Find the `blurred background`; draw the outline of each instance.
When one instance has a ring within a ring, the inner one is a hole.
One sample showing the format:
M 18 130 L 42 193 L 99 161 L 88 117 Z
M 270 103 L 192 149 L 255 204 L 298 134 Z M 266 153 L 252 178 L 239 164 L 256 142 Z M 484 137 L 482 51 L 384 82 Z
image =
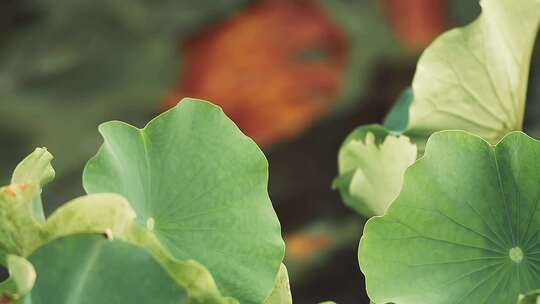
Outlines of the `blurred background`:
M 66 200 L 82 193 L 81 176 L 83 165 L 97 150 L 102 141 L 96 129 L 99 123 L 114 119 L 123 120 L 140 127 L 157 114 L 173 106 L 183 97 L 203 98 L 222 106 L 226 113 L 263 148 L 270 162 L 270 194 L 281 223 L 287 246 L 286 264 L 289 268 L 294 302 L 302 304 L 331 300 L 341 303 L 368 303 L 356 255 L 364 219 L 345 207 L 337 192 L 331 190 L 330 185 L 337 172 L 337 151 L 344 137 L 358 125 L 380 122 L 400 93 L 410 85 L 419 54 L 437 35 L 451 27 L 467 24 L 479 13 L 478 2 L 469 0 L 282 0 L 255 1 L 242 0 L 0 0 L 0 182 L 6 184 L 15 165 L 36 146 L 45 146 L 55 155 L 56 181 L 45 189 L 44 199 L 48 213 Z M 533 136 L 540 135 L 540 82 L 540 58 L 538 46 L 534 52 L 527 109 L 526 128 Z

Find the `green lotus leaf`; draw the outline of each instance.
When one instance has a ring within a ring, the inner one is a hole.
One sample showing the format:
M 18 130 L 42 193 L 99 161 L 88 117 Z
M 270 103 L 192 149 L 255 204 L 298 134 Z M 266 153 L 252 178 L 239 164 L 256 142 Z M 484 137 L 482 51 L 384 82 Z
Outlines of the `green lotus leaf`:
M 334 188 L 339 189 L 343 199 L 347 205 L 366 216 L 381 215 L 398 195 L 402 185 L 403 175 L 407 167 L 415 161 L 417 153 L 415 145 L 411 144 L 407 136 L 390 134 L 382 127 L 375 124 L 358 128 L 349 135 L 340 149 L 338 157 L 339 175 L 334 182 Z
M 418 303 L 440 304 L 447 303 L 514 303 L 519 294 L 540 287 L 540 164 L 537 159 L 540 154 L 540 143 L 519 131 L 510 133 L 494 147 L 479 137 L 463 131 L 442 131 L 430 136 L 424 156 L 406 170 L 402 191 L 383 216 L 370 219 L 366 225 L 359 249 L 360 266 L 366 277 L 368 294 L 374 303 L 394 302 L 399 304 Z
M 196 259 L 209 269 L 223 293 L 235 297 L 243 303 L 261 303 L 270 293 L 284 253 L 284 246 L 280 233 L 280 226 L 267 193 L 268 165 L 264 155 L 252 140 L 245 136 L 218 107 L 202 101 L 185 98 L 179 105 L 155 118 L 142 130 L 118 121 L 102 124 L 99 129 L 104 138 L 104 143 L 97 155 L 88 162 L 83 175 L 83 183 L 87 193 L 106 192 L 118 193 L 126 197 L 137 213 L 137 223 L 148 230 L 178 260 Z
M 112 193 L 104 193 L 92 194 L 77 198 L 64 204 L 42 223 L 32 216 L 32 203 L 44 179 L 39 177 L 44 170 L 39 169 L 50 167 L 51 155 L 44 149 L 38 149 L 22 162 L 15 171 L 13 181 L 26 183 L 10 185 L 0 189 L 0 263 L 7 265 L 12 273 L 17 264 L 10 265 L 11 253 L 19 254 L 26 257 L 54 240 L 67 236 L 84 234 L 105 235 L 110 239 L 117 238 L 145 248 L 165 270 L 176 283 L 177 287 L 185 291 L 191 304 L 213 303 L 220 304 L 238 303 L 234 299 L 222 297 L 211 275 L 206 268 L 196 261 L 180 261 L 173 259 L 157 241 L 152 242 L 145 240 L 140 231 L 148 235 L 146 229 L 137 229 L 134 223 L 136 215 L 128 202 L 122 196 Z M 23 294 L 25 274 L 20 271 L 12 275 L 9 280 L 1 284 L 0 288 L 7 293 L 1 297 L 12 302 Z M 18 294 L 16 288 L 20 288 Z
M 36 148 L 34 152 L 29 155 L 17 165 L 12 175 L 11 184 L 20 184 L 24 183 L 31 184 L 37 184 L 41 187 L 53 180 L 55 176 L 55 172 L 51 164 L 53 157 L 47 150 L 46 148 Z M 35 195 L 32 204 L 32 208 L 34 216 L 39 222 L 45 222 L 45 217 L 41 197 L 41 188 Z
M 518 299 L 517 304 L 539 304 L 540 302 L 540 290 L 535 290 L 528 292 L 519 296 Z
M 292 297 L 290 287 L 288 272 L 286 267 L 283 263 L 280 265 L 280 269 L 277 276 L 276 276 L 274 288 L 272 292 L 269 296 L 264 302 L 264 304 L 292 304 Z
M 425 138 L 434 131 L 449 129 L 459 129 L 468 131 L 481 136 L 494 145 L 509 131 L 522 129 L 530 61 L 534 43 L 540 21 L 540 0 L 481 0 L 482 14 L 470 25 L 449 31 L 437 38 L 424 52 L 419 61 L 413 81 L 414 101 L 411 105 L 409 127 L 411 132 Z
M 9 272 L 9 277 L 6 281 L 0 282 L 0 301 L 2 298 L 13 300 L 17 300 L 28 293 L 34 285 L 36 278 L 36 273 L 32 264 L 24 258 L 13 255 L 7 255 L 5 263 Z
M 86 235 L 82 236 L 72 236 L 56 240 L 40 248 L 29 257 L 36 269 L 38 275 L 33 291 L 21 302 L 25 304 L 53 303 L 62 304 L 108 303 L 112 304 L 135 303 L 188 303 L 187 296 L 183 289 L 179 288 L 165 270 L 144 249 L 122 241 L 112 241 L 98 235 Z

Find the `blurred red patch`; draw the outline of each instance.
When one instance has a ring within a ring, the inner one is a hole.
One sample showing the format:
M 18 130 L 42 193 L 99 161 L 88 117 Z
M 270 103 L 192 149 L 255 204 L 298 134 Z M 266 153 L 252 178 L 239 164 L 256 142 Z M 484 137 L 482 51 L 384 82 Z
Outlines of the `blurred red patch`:
M 237 123 L 242 130 L 260 145 L 267 146 L 277 141 L 296 135 L 314 122 L 332 106 L 339 92 L 345 63 L 347 44 L 344 34 L 330 20 L 316 2 L 307 0 L 281 1 L 262 1 L 244 10 L 218 26 L 185 42 L 183 46 L 184 63 L 182 69 L 182 78 L 166 101 L 167 107 L 173 106 L 183 97 L 190 97 L 207 99 L 223 107 L 224 111 Z

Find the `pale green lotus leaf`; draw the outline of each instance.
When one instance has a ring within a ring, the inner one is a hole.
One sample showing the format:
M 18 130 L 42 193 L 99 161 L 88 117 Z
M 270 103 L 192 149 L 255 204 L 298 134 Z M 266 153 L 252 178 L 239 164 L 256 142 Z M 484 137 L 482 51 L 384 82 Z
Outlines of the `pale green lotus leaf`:
M 511 132 L 494 147 L 479 137 L 463 131 L 442 131 L 431 136 L 428 142 L 425 155 L 406 170 L 402 191 L 383 216 L 370 219 L 366 225 L 360 245 L 359 254 L 360 267 L 365 275 L 368 294 L 373 302 L 407 304 L 428 303 L 432 304 L 461 303 L 481 304 L 488 303 L 514 303 L 519 295 L 530 290 L 540 288 L 540 178 L 540 143 L 521 132 Z
M 264 304 L 292 304 L 292 297 L 290 287 L 288 272 L 286 266 L 282 263 L 279 271 L 277 276 L 276 276 L 274 288 L 272 292 L 269 296 L 264 302 Z
M 401 188 L 404 170 L 415 161 L 417 153 L 416 146 L 412 144 L 407 136 L 390 134 L 380 126 L 372 125 L 358 128 L 346 139 L 338 154 L 339 176 L 334 183 L 334 187 L 339 189 L 346 204 L 365 216 L 382 215 L 398 194 Z
M 465 130 L 481 136 L 494 145 L 509 131 L 522 129 L 530 61 L 534 43 L 540 21 L 540 0 L 481 0 L 482 14 L 468 26 L 451 30 L 437 38 L 424 52 L 419 61 L 413 81 L 414 101 L 411 105 L 409 127 L 411 134 L 423 135 L 424 140 L 433 132 L 438 130 L 453 129 Z
M 24 258 L 13 255 L 7 255 L 5 263 L 9 273 L 9 278 L 5 281 L 0 283 L 0 299 L 3 297 L 8 298 L 14 301 L 19 299 L 30 291 L 34 285 L 36 278 L 36 273 L 32 264 Z
M 178 260 L 197 260 L 209 269 L 223 294 L 237 298 L 241 303 L 261 303 L 270 294 L 284 254 L 284 245 L 280 233 L 280 226 L 268 196 L 268 165 L 264 155 L 252 140 L 245 136 L 218 107 L 199 100 L 184 99 L 179 105 L 155 118 L 142 130 L 121 122 L 103 123 L 99 128 L 104 138 L 104 144 L 95 157 L 88 162 L 83 175 L 83 183 L 87 193 L 108 192 L 118 193 L 126 197 L 137 214 L 137 223 L 148 230 Z

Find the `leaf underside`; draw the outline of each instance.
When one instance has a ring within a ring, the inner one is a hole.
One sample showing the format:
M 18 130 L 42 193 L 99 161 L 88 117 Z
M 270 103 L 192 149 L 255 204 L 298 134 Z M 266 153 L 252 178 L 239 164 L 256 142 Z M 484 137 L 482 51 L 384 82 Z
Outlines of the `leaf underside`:
M 410 109 L 409 134 L 416 136 L 424 136 L 424 141 L 434 131 L 449 129 L 465 130 L 480 136 L 494 145 L 509 131 L 522 129 L 530 61 L 534 43 L 540 21 L 540 0 L 481 0 L 482 14 L 472 23 L 466 27 L 450 30 L 435 40 L 424 52 L 419 61 L 413 82 L 414 100 Z

